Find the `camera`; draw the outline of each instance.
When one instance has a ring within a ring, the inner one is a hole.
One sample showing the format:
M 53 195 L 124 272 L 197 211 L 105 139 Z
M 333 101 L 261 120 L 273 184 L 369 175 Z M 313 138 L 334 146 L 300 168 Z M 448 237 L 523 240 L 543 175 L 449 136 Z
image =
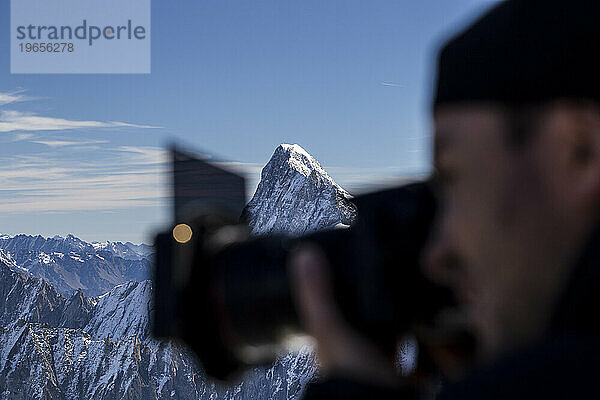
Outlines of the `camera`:
M 452 302 L 450 294 L 424 278 L 419 267 L 421 253 L 434 219 L 435 201 L 429 182 L 419 182 L 355 197 L 351 200 L 357 208 L 357 218 L 351 227 L 317 232 L 298 237 L 279 235 L 252 237 L 246 224 L 240 217 L 245 201 L 244 179 L 212 162 L 195 157 L 175 149 L 172 153 L 175 221 L 171 229 L 157 235 L 155 241 L 153 333 L 155 337 L 180 339 L 197 355 L 206 372 L 217 379 L 228 380 L 247 367 L 271 361 L 286 340 L 302 333 L 291 290 L 292 284 L 288 268 L 289 257 L 302 245 L 317 246 L 324 254 L 330 267 L 335 301 L 348 323 L 383 349 L 394 351 L 399 337 L 415 324 L 430 320 L 436 312 Z

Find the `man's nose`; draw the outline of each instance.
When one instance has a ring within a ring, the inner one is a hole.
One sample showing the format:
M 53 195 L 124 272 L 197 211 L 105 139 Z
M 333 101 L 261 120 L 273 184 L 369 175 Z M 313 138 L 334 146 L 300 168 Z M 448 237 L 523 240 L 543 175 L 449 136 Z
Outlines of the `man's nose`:
M 422 265 L 424 274 L 435 283 L 453 289 L 458 281 L 459 267 L 459 259 L 457 251 L 450 238 L 446 233 L 439 231 L 432 235 L 425 247 L 423 257 Z

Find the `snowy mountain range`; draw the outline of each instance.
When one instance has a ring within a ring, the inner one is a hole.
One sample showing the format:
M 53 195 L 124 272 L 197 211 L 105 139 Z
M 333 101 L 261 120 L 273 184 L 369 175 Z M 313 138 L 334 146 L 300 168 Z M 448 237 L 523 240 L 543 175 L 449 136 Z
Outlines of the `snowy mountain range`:
M 87 243 L 73 236 L 46 238 L 39 236 L 18 235 L 13 237 L 0 236 L 0 399 L 112 399 L 137 400 L 148 399 L 299 399 L 307 382 L 317 373 L 314 355 L 310 348 L 283 355 L 270 368 L 257 368 L 247 374 L 242 381 L 231 387 L 221 387 L 206 378 L 190 352 L 178 343 L 154 340 L 149 334 L 148 321 L 151 310 L 152 285 L 149 277 L 152 248 L 117 242 Z M 350 195 L 335 183 L 314 158 L 297 145 L 283 145 L 278 147 L 263 170 L 257 191 L 243 213 L 254 234 L 285 233 L 296 235 L 341 224 L 351 225 L 356 213 Z
M 152 250 L 150 246 L 142 245 L 137 246 L 130 243 L 113 242 L 97 243 L 87 243 L 71 235 L 66 237 L 56 236 L 52 238 L 46 238 L 39 236 L 18 235 L 13 237 L 5 236 L 0 236 L 0 249 L 4 250 L 5 257 L 10 263 L 20 267 L 18 272 L 24 272 L 46 280 L 61 294 L 68 297 L 75 291 L 81 289 L 86 296 L 96 296 L 106 292 L 115 286 L 131 281 L 141 281 L 150 278 Z

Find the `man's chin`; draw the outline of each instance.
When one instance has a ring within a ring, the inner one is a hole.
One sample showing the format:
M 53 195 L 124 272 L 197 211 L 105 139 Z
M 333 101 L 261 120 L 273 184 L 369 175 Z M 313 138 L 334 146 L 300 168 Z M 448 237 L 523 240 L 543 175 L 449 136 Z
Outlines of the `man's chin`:
M 476 339 L 477 347 L 477 357 L 483 364 L 494 360 L 500 355 L 502 347 L 500 341 L 501 336 L 499 328 L 490 314 L 483 305 L 477 302 L 471 302 L 465 305 L 469 321 Z

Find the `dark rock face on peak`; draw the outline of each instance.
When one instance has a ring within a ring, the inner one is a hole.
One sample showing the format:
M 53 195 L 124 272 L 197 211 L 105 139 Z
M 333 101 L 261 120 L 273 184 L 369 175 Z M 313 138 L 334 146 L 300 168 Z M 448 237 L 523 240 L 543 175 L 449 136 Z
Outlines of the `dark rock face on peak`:
M 64 299 L 48 282 L 14 271 L 7 265 L 0 260 L 0 326 L 6 326 L 20 320 L 28 322 L 39 323 L 47 323 L 58 325 L 62 317 L 62 313 L 64 304 Z
M 341 224 L 350 226 L 356 215 L 356 208 L 350 200 L 352 196 L 333 181 L 333 180 L 315 159 L 298 145 L 283 144 L 278 146 L 270 160 L 261 172 L 261 179 L 255 194 L 241 215 L 249 223 L 253 234 L 259 235 L 271 233 L 279 233 L 297 235 L 328 228 Z
M 64 306 L 61 320 L 58 326 L 63 327 L 80 328 L 86 326 L 92 316 L 92 311 L 96 303 L 95 301 L 89 298 L 85 297 L 81 289 L 79 289 L 66 301 Z

